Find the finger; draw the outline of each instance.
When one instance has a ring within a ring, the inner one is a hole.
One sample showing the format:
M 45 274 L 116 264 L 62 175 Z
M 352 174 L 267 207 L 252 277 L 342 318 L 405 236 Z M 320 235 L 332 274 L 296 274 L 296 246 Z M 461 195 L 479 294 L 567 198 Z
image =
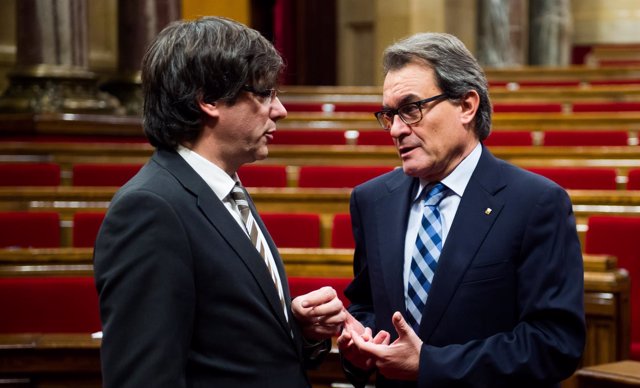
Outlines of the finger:
M 372 344 L 371 342 L 365 341 L 362 337 L 355 335 L 354 336 L 352 332 L 352 338 L 355 346 L 363 353 L 369 354 L 374 357 L 379 357 L 381 350 L 379 349 L 380 345 Z
M 387 331 L 382 330 L 381 331 L 377 333 L 375 337 L 371 341 L 376 344 L 381 344 L 388 345 L 390 341 L 390 335 Z
M 325 303 L 311 307 L 309 310 L 309 314 L 313 316 L 322 317 L 327 317 L 339 315 L 341 314 L 343 322 L 346 318 L 346 315 L 344 307 L 341 300 L 336 297 Z
M 337 293 L 331 286 L 326 286 L 319 289 L 306 294 L 299 297 L 301 300 L 302 307 L 309 308 L 321 305 L 326 303 L 337 297 Z
M 410 335 L 415 334 L 413 330 L 403 317 L 401 313 L 396 311 L 392 317 L 392 322 L 398 334 L 399 338 L 405 337 Z
M 345 310 L 346 316 L 345 323 L 345 327 L 349 327 L 348 328 L 357 332 L 361 334 L 363 333 L 365 329 L 361 322 L 356 319 L 349 311 Z

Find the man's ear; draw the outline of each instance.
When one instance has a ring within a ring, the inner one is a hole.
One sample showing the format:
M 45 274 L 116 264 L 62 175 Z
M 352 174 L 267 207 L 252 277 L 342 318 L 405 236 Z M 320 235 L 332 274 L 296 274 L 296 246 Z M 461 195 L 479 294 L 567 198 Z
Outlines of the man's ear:
M 471 123 L 474 119 L 480 103 L 480 99 L 479 95 L 476 90 L 470 90 L 461 100 L 461 119 L 463 124 L 467 124 Z
M 219 117 L 220 112 L 218 104 L 215 102 L 210 103 L 203 100 L 199 100 L 198 104 L 203 113 L 211 117 L 215 118 Z

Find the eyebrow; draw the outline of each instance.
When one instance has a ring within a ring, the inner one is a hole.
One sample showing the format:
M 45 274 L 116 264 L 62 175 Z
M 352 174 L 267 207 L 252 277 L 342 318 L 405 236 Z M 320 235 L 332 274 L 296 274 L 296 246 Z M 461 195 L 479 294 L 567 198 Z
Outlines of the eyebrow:
M 382 109 L 384 110 L 397 109 L 397 107 L 401 106 L 405 104 L 420 100 L 420 97 L 414 94 L 410 94 L 403 96 L 398 103 L 395 108 L 392 108 L 387 105 L 382 104 Z

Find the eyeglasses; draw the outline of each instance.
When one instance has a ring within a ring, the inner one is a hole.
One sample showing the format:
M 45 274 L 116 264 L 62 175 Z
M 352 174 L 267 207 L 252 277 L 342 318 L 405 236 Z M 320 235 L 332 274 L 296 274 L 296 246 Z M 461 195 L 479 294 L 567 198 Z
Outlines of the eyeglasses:
M 241 89 L 250 93 L 254 94 L 261 102 L 265 104 L 269 103 L 273 103 L 279 92 L 278 89 L 273 88 L 267 89 L 258 90 L 253 87 L 248 85 L 244 85 Z
M 438 95 L 421 100 L 401 105 L 396 109 L 387 109 L 374 113 L 375 116 L 382 128 L 386 130 L 390 130 L 393 123 L 394 116 L 398 115 L 403 122 L 408 125 L 415 124 L 422 120 L 423 116 L 422 111 L 424 104 L 446 97 L 447 97 L 446 92 Z

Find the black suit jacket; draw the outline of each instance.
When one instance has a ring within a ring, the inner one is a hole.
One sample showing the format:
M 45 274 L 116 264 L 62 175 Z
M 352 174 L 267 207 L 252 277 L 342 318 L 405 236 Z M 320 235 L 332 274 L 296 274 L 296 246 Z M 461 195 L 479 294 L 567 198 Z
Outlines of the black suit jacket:
M 411 383 L 389 381 L 379 376 L 378 387 L 552 387 L 573 372 L 582 353 L 585 340 L 585 326 L 583 306 L 583 269 L 581 251 L 571 204 L 567 193 L 553 182 L 494 158 L 487 149 L 483 149 L 481 157 L 464 193 L 441 254 L 418 333 L 424 344 L 421 350 L 419 381 Z M 351 211 L 356 248 L 354 259 L 355 279 L 345 292 L 352 304 L 348 310 L 367 326 L 397 335 L 390 318 L 395 311 L 405 312 L 403 281 L 404 246 L 411 201 L 417 190 L 418 181 L 397 170 L 354 188 L 351 200 Z
M 290 319 L 286 320 L 274 285 L 264 261 L 241 228 L 206 183 L 176 152 L 159 150 L 134 178 L 121 188 L 114 197 L 99 233 L 95 247 L 94 266 L 103 324 L 102 369 L 105 388 L 142 387 L 293 387 L 297 388 L 309 386 L 304 370 L 304 357 L 300 330 L 291 314 L 288 284 L 278 251 L 250 200 L 253 214 L 264 233 L 280 272 Z

